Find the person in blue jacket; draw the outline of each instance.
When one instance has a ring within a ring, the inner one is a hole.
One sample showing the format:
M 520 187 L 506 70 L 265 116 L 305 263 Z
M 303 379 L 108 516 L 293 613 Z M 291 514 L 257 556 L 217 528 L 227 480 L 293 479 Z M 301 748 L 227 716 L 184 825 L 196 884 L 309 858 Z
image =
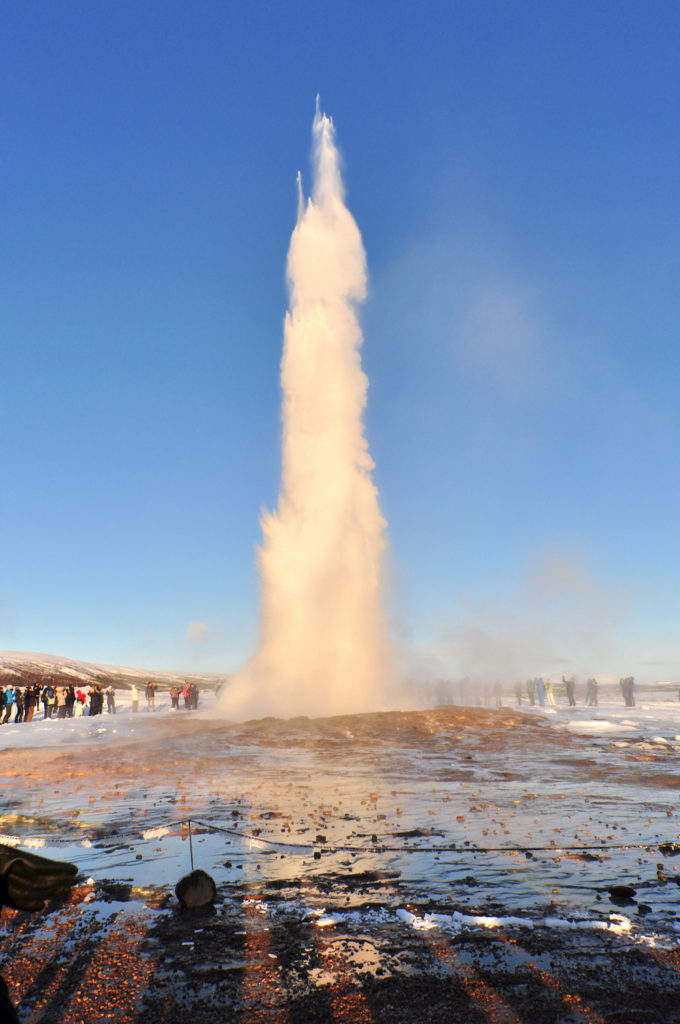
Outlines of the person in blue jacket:
M 2 724 L 8 723 L 9 721 L 14 703 L 14 691 L 12 687 L 5 687 L 4 696 L 4 716 L 2 719 Z

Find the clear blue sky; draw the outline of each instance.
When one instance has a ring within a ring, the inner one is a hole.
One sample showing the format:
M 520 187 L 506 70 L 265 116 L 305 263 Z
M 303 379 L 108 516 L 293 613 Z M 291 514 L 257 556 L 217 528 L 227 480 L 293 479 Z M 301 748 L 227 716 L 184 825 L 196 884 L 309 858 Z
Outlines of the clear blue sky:
M 300 167 L 306 180 L 315 95 L 334 120 L 345 161 L 348 202 L 363 234 L 371 274 L 363 359 L 371 384 L 366 426 L 390 540 L 390 609 L 395 635 L 411 652 L 407 670 L 457 673 L 479 655 L 480 663 L 624 672 L 643 678 L 680 678 L 680 384 L 679 9 L 676 2 L 530 2 L 318 3 L 23 1 L 0 14 L 1 173 L 0 434 L 0 649 L 30 650 L 150 668 L 236 669 L 256 643 L 258 602 L 254 557 L 260 507 L 275 506 L 279 475 L 279 362 L 286 297 L 283 265 L 296 210 L 295 175 Z

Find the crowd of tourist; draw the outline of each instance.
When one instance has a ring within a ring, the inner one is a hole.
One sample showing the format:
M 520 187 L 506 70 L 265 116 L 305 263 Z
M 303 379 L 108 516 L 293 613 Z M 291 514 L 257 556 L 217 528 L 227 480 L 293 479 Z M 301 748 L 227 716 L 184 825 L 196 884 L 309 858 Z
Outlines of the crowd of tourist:
M 562 675 L 561 677 L 539 676 L 517 681 L 510 686 L 499 681 L 478 682 L 466 677 L 456 681 L 441 679 L 434 683 L 425 682 L 418 688 L 412 680 L 406 685 L 405 692 L 407 699 L 414 701 L 423 700 L 426 706 L 456 705 L 461 706 L 493 706 L 500 707 L 509 702 L 511 691 L 517 706 L 527 704 L 532 707 L 553 707 L 564 703 L 573 708 L 581 701 L 587 707 L 598 707 L 600 698 L 598 679 L 592 676 L 577 685 L 575 677 Z M 629 676 L 619 680 L 620 691 L 625 707 L 636 706 L 634 677 Z M 608 701 L 612 699 L 612 687 L 607 684 L 606 691 Z
M 526 698 L 531 706 L 555 705 L 555 685 L 552 679 L 546 680 L 542 677 L 535 677 L 526 681 Z M 592 677 L 586 680 L 584 702 L 586 706 L 598 707 L 598 682 L 596 678 Z M 626 707 L 635 706 L 634 687 L 634 677 L 630 676 L 620 680 L 620 686 Z M 575 685 L 575 680 L 573 676 L 567 678 L 563 674 L 562 682 L 566 699 L 569 706 L 576 706 Z M 522 683 L 518 682 L 515 688 L 516 698 L 519 706 L 522 702 L 523 690 Z
M 84 689 L 75 684 L 59 685 L 49 681 L 45 684 L 35 683 L 24 686 L 8 684 L 0 686 L 0 725 L 29 722 L 42 713 L 43 720 L 54 718 L 62 719 L 103 714 L 105 699 L 107 714 L 116 713 L 116 689 L 110 684 L 105 690 L 102 685 L 93 683 Z M 187 710 L 198 709 L 199 691 L 195 683 L 187 681 L 182 689 L 176 685 L 169 689 L 172 709 L 179 710 L 181 697 Z M 155 711 L 157 684 L 150 680 L 144 689 L 148 711 Z M 133 712 L 139 712 L 139 689 L 133 684 L 127 688 L 131 697 L 131 708 Z
M 22 687 L 10 685 L 0 686 L 0 724 L 29 722 L 42 711 L 43 718 L 68 718 L 102 714 L 105 695 L 108 711 L 115 711 L 115 690 L 111 685 L 105 692 L 100 684 L 93 684 L 84 690 L 74 684 L 58 685 L 49 682 L 43 685 L 38 683 Z

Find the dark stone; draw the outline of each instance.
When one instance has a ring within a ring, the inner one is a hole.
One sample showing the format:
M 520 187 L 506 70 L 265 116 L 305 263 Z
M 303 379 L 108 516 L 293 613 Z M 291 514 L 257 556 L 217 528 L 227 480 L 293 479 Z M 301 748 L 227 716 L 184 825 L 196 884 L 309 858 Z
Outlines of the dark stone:
M 215 883 L 211 876 L 201 869 L 197 869 L 180 879 L 175 888 L 175 893 L 181 905 L 186 909 L 198 909 L 212 904 L 216 898 L 217 892 Z
M 78 870 L 76 866 L 70 863 L 48 859 L 26 851 L 21 851 L 2 845 L 0 849 L 0 905 L 23 910 L 40 910 L 48 900 L 67 896 L 75 881 Z
M 630 898 L 635 897 L 636 891 L 633 887 L 625 885 L 615 885 L 607 888 L 609 895 L 621 898 Z
M 610 901 L 616 905 L 621 906 L 630 906 L 636 903 L 634 898 L 636 891 L 633 887 L 624 885 L 615 885 L 607 888 Z

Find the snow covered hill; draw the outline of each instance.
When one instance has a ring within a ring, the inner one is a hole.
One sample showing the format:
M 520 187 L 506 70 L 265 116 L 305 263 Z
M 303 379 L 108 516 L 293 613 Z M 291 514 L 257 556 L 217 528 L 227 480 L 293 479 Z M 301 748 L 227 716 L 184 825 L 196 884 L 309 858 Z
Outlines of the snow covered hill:
M 49 679 L 55 682 L 78 682 L 82 684 L 97 682 L 121 686 L 153 680 L 163 687 L 190 680 L 203 687 L 216 687 L 229 678 L 226 674 L 161 671 L 89 663 L 64 657 L 42 653 L 10 651 L 0 651 L 0 686 L 5 680 L 23 684 L 27 682 L 43 682 Z

